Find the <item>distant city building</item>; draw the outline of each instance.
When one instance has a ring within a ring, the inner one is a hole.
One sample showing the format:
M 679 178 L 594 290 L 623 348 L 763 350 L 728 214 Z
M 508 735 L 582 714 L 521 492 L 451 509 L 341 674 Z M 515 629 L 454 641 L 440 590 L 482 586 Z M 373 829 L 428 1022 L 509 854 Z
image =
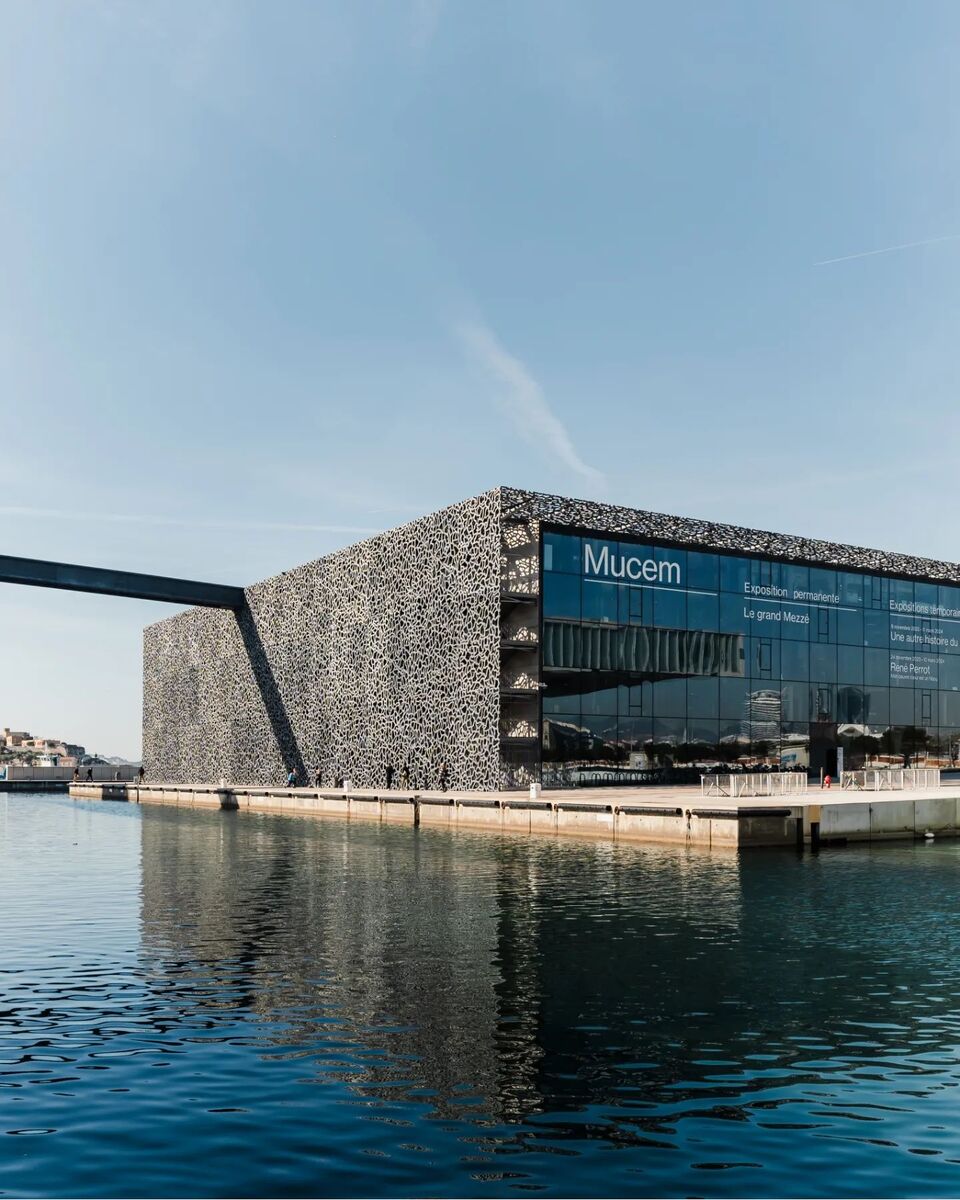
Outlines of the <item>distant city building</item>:
M 55 738 L 35 737 L 27 731 L 15 731 L 4 727 L 0 741 L 0 748 L 17 756 L 22 760 L 40 766 L 78 766 L 87 752 L 82 745 L 69 743 Z

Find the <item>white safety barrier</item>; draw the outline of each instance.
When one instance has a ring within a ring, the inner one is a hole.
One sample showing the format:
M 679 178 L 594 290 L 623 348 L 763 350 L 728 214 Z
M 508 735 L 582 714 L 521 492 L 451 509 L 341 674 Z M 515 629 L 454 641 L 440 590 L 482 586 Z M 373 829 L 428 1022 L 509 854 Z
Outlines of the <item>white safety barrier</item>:
M 938 768 L 869 768 L 855 771 L 843 771 L 841 778 L 841 787 L 846 790 L 863 791 L 890 791 L 935 789 L 941 787 L 941 774 Z
M 701 789 L 703 797 L 714 796 L 737 797 L 746 796 L 780 796 L 806 793 L 808 786 L 806 773 L 774 772 L 757 773 L 701 775 Z
M 72 781 L 75 767 L 44 767 L 9 764 L 0 769 L 0 778 L 9 781 L 64 782 Z M 137 778 L 138 767 L 129 764 L 120 766 L 106 764 L 91 767 L 83 766 L 77 768 L 81 781 L 86 781 L 88 768 L 92 770 L 94 782 L 114 781 L 118 773 L 122 781 L 132 781 Z

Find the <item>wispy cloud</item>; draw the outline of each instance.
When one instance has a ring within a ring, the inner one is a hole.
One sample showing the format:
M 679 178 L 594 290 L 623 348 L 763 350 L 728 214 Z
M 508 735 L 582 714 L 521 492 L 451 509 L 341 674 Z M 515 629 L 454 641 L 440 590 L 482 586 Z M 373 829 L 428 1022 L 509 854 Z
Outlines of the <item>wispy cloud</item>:
M 371 535 L 381 531 L 375 528 L 344 525 L 303 523 L 180 518 L 153 515 L 93 512 L 20 506 L 0 506 L 0 516 L 4 516 L 84 522 L 123 524 L 245 531 L 270 531 L 315 532 L 360 535 Z
M 878 249 L 850 254 L 815 262 L 813 266 L 820 266 L 891 253 L 907 249 L 951 241 L 960 240 L 960 234 L 957 234 L 894 245 Z
M 585 462 L 579 455 L 565 426 L 550 407 L 539 384 L 521 361 L 507 351 L 489 328 L 477 322 L 463 322 L 455 329 L 460 341 L 474 359 L 501 387 L 501 403 L 522 436 L 539 449 L 548 449 L 562 464 L 596 485 L 605 486 L 606 481 L 603 473 Z

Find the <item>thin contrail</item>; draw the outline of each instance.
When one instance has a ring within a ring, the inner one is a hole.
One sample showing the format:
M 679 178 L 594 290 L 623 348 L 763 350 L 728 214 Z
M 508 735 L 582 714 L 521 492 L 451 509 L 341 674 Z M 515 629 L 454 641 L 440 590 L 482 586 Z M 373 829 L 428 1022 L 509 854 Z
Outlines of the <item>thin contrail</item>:
M 380 531 L 372 528 L 346 525 L 207 519 L 186 519 L 151 515 L 90 512 L 17 506 L 0 506 L 0 516 L 18 516 L 63 520 L 100 522 L 246 531 L 270 531 L 315 532 L 361 535 L 369 535 Z
M 564 466 L 593 481 L 595 485 L 606 486 L 603 473 L 585 462 L 581 457 L 573 438 L 559 417 L 549 405 L 542 387 L 524 364 L 504 347 L 490 328 L 478 321 L 464 321 L 455 330 L 464 347 L 503 390 L 504 397 L 501 402 L 521 435 L 538 447 L 547 447 Z
M 817 266 L 827 265 L 872 256 L 885 254 L 902 250 L 960 239 L 960 234 L 955 234 L 890 246 L 884 248 L 842 256 L 816 262 L 812 265 Z

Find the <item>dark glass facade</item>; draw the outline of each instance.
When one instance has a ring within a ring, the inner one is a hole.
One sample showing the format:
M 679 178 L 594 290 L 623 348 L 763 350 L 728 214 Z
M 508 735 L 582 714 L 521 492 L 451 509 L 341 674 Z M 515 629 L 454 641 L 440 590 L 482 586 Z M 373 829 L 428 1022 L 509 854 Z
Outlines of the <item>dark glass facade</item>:
M 711 769 L 782 769 L 836 773 L 840 750 L 844 769 L 879 764 L 956 766 L 960 744 L 960 587 L 562 531 L 543 531 L 542 590 L 543 769 L 545 781 L 592 782 L 694 776 Z

